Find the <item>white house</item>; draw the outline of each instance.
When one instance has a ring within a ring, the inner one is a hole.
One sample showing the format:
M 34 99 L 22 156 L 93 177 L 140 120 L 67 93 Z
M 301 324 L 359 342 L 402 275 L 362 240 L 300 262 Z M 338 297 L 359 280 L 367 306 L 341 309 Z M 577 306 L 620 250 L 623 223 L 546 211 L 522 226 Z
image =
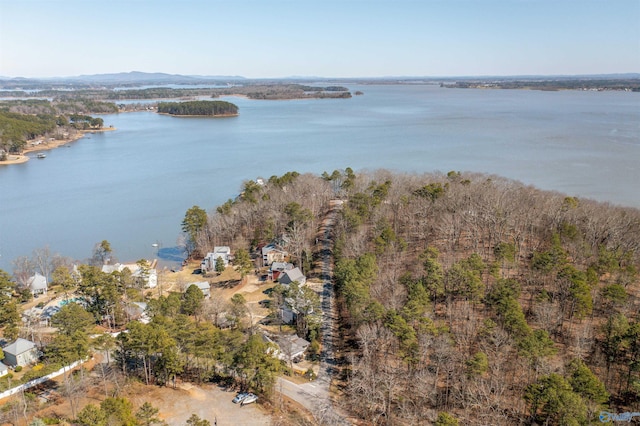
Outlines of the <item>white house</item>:
M 224 266 L 227 267 L 229 263 L 231 256 L 231 251 L 230 247 L 226 246 L 215 246 L 213 252 L 208 253 L 204 258 L 201 263 L 201 271 L 206 272 L 211 271 L 215 269 L 216 258 L 221 258 L 224 263 Z
M 136 264 L 125 264 L 124 267 L 130 270 L 133 277 L 141 280 L 144 284 L 144 288 L 155 288 L 157 285 L 157 270 L 153 268 L 142 268 L 139 264 L 135 263 Z
M 5 375 L 9 372 L 8 368 L 5 364 L 1 363 L 0 364 L 0 377 L 6 376 Z
M 27 284 L 33 295 L 36 296 L 40 294 L 47 294 L 48 285 L 46 277 L 38 273 L 36 273 L 28 279 Z
M 155 269 L 151 269 L 148 271 L 147 282 L 147 287 L 150 288 L 155 288 L 157 285 L 158 281 L 157 270 Z
M 131 264 L 123 264 L 117 263 L 114 265 L 102 265 L 102 272 L 109 274 L 115 272 L 122 272 L 126 268 L 130 270 L 133 278 L 142 278 L 145 288 L 155 288 L 157 285 L 157 270 L 152 268 L 143 269 L 137 263 Z

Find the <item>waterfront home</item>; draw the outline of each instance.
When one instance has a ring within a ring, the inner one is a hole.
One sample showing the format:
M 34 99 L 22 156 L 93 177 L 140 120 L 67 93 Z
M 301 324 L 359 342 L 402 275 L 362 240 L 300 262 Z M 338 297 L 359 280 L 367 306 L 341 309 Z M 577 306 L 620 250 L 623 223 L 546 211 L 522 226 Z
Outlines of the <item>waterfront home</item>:
M 19 337 L 16 341 L 8 345 L 2 349 L 4 353 L 4 358 L 2 362 L 7 365 L 14 367 L 19 366 L 25 366 L 29 364 L 37 362 L 38 358 L 38 351 L 35 343 Z
M 113 265 L 102 265 L 102 272 L 109 274 L 116 272 L 122 272 L 126 268 L 131 272 L 131 276 L 135 279 L 140 280 L 145 288 L 155 288 L 157 285 L 157 270 L 153 268 L 143 268 L 138 263 L 126 264 L 117 263 Z
M 47 294 L 48 285 L 46 277 L 38 273 L 36 273 L 27 280 L 27 284 L 34 297 L 38 296 L 40 294 Z
M 231 251 L 230 247 L 226 246 L 215 246 L 213 252 L 208 253 L 204 258 L 201 263 L 201 270 L 204 272 L 208 272 L 214 270 L 217 258 L 221 258 L 226 269 L 231 259 Z

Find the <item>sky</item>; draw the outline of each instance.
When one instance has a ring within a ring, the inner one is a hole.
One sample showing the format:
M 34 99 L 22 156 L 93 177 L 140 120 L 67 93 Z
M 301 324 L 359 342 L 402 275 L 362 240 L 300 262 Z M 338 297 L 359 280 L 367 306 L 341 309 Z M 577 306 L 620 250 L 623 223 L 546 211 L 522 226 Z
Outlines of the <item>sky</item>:
M 345 78 L 403 76 L 466 76 L 567 75 L 640 72 L 640 0 L 255 0 L 127 0 L 0 0 L 0 77 L 55 77 L 136 71 L 192 75 L 231 75 L 252 78 L 272 78 L 307 76 Z

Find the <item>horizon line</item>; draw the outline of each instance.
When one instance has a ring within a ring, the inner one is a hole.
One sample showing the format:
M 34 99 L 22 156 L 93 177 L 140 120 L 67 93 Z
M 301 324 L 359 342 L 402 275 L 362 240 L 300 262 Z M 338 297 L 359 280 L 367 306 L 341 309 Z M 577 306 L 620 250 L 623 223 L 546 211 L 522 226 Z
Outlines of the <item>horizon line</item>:
M 10 79 L 37 80 L 62 79 L 68 79 L 116 75 L 139 74 L 161 74 L 172 77 L 200 78 L 211 79 L 217 78 L 222 79 L 265 80 L 306 79 L 348 80 L 361 79 L 430 79 L 479 78 L 562 78 L 572 77 L 577 78 L 583 77 L 620 76 L 634 76 L 634 78 L 640 78 L 640 72 L 619 72 L 576 74 L 479 74 L 475 75 L 471 74 L 465 75 L 392 75 L 370 76 L 355 76 L 351 77 L 337 76 L 296 75 L 276 77 L 248 77 L 241 75 L 216 75 L 194 74 L 175 74 L 158 71 L 151 72 L 134 70 L 132 71 L 110 72 L 101 73 L 60 76 L 30 77 L 18 76 L 0 76 L 2 80 Z

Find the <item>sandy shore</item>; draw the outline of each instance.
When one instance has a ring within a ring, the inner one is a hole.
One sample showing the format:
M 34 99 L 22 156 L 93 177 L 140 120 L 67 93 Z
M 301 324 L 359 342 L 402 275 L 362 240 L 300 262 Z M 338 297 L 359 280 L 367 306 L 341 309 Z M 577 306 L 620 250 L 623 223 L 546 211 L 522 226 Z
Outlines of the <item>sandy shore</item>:
M 78 140 L 89 134 L 116 130 L 116 127 L 106 127 L 101 129 L 82 130 L 71 138 L 59 139 L 51 141 L 46 141 L 36 146 L 29 146 L 23 150 L 22 154 L 9 154 L 6 161 L 0 161 L 0 166 L 3 165 L 19 164 L 27 162 L 30 158 L 27 154 L 31 152 L 51 150 Z
M 7 165 L 24 163 L 28 161 L 29 157 L 25 155 L 8 155 L 6 160 L 2 161 L 0 161 L 0 166 L 3 165 Z

